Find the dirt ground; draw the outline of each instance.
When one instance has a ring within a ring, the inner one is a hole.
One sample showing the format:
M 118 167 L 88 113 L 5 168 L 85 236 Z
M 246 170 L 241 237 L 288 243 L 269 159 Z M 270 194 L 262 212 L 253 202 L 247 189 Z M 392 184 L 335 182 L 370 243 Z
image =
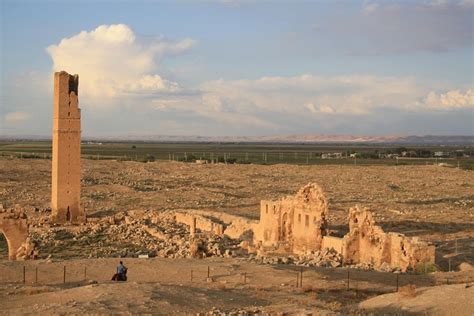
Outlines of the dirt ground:
M 358 313 L 358 303 L 369 297 L 397 291 L 397 275 L 381 272 L 349 270 L 349 291 L 347 287 L 347 269 L 313 268 L 303 269 L 303 286 L 296 288 L 296 281 L 301 269 L 285 265 L 260 265 L 237 259 L 166 259 L 160 258 L 140 259 L 124 258 L 124 263 L 129 269 L 127 282 L 109 282 L 119 259 L 109 258 L 104 259 L 84 259 L 49 262 L 44 260 L 21 262 L 0 261 L 0 305 L 3 313 L 13 315 L 35 313 L 51 313 L 55 314 L 70 313 L 149 313 L 165 315 L 206 313 L 216 309 L 223 312 L 241 311 L 254 312 L 285 312 L 320 315 L 339 313 Z M 437 273 L 426 275 L 399 275 L 399 287 L 413 283 L 418 287 L 432 286 L 437 284 L 458 283 L 474 280 L 474 271 L 463 272 Z M 25 284 L 23 284 L 23 267 L 25 267 Z M 64 283 L 64 267 L 66 267 L 66 283 Z M 207 281 L 208 266 L 211 282 Z
M 258 219 L 260 199 L 274 199 L 293 194 L 301 187 L 309 182 L 316 182 L 322 186 L 330 202 L 330 225 L 334 232 L 343 235 L 347 230 L 347 216 L 349 208 L 357 204 L 371 209 L 384 230 L 399 232 L 412 236 L 418 236 L 435 244 L 437 248 L 437 263 L 443 270 L 448 270 L 448 260 L 442 256 L 455 252 L 459 254 L 451 259 L 453 267 L 464 261 L 474 263 L 474 179 L 472 171 L 436 166 L 336 166 L 258 165 L 199 165 L 190 163 L 168 162 L 141 163 L 137 162 L 82 160 L 82 204 L 86 209 L 89 217 L 101 217 L 121 211 L 136 209 L 167 210 L 187 208 L 220 211 Z M 9 208 L 15 204 L 28 207 L 48 208 L 50 201 L 50 160 L 34 159 L 9 159 L 0 157 L 0 202 Z
M 443 285 L 418 289 L 408 295 L 404 293 L 394 293 L 382 295 L 367 300 L 358 305 L 365 310 L 376 310 L 380 311 L 389 309 L 402 310 L 413 313 L 425 313 L 428 311 L 430 315 L 472 315 L 474 308 L 474 283 L 465 284 Z

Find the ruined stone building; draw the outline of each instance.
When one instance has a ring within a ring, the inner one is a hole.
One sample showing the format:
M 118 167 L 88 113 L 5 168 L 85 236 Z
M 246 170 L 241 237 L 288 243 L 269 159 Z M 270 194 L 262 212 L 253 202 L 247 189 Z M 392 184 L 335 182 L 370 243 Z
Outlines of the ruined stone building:
M 435 247 L 419 240 L 418 238 L 409 238 L 402 234 L 393 232 L 385 233 L 380 226 L 376 225 L 371 212 L 365 209 L 354 207 L 349 210 L 349 233 L 339 240 L 342 254 L 345 263 L 369 263 L 375 267 L 380 267 L 384 265 L 391 267 L 398 267 L 403 271 L 413 268 L 420 263 L 427 263 L 434 264 L 435 260 Z
M 81 138 L 81 113 L 78 101 L 78 87 L 79 79 L 78 75 L 70 75 L 64 71 L 54 73 L 54 94 L 53 127 L 52 188 L 51 206 L 52 208 L 52 221 L 58 223 L 65 223 L 67 222 L 76 223 L 85 222 L 85 217 L 84 211 L 80 205 L 80 170 Z
M 326 233 L 327 223 L 328 203 L 321 189 L 317 184 L 311 183 L 300 189 L 294 197 L 287 197 L 277 201 L 272 201 L 262 200 L 260 210 L 260 222 L 255 229 L 255 240 L 261 243 L 262 247 L 274 251 L 286 251 L 296 253 L 303 253 L 308 251 L 321 249 L 322 239 Z
M 263 252 L 284 252 L 298 254 L 321 250 L 325 248 L 333 249 L 342 255 L 344 264 L 369 264 L 375 268 L 385 267 L 399 268 L 403 271 L 415 268 L 418 263 L 434 263 L 435 257 L 435 247 L 430 245 L 415 238 L 410 238 L 398 233 L 385 233 L 380 226 L 376 225 L 371 213 L 366 209 L 354 207 L 349 210 L 349 232 L 342 238 L 328 235 L 327 228 L 328 204 L 323 192 L 317 184 L 312 183 L 305 186 L 293 197 L 289 197 L 276 201 L 261 200 L 260 221 L 254 228 L 254 242 Z

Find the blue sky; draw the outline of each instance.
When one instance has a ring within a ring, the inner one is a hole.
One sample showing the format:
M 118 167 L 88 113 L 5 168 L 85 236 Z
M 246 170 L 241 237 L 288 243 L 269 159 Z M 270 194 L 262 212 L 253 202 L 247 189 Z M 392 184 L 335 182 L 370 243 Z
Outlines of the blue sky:
M 82 111 L 83 134 L 87 136 L 114 135 L 260 135 L 327 134 L 381 135 L 396 134 L 473 134 L 474 116 L 473 1 L 145 1 L 19 1 L 1 0 L 1 83 L 0 133 L 7 135 L 48 135 L 51 130 L 52 96 L 52 72 L 62 70 L 80 74 L 79 94 Z

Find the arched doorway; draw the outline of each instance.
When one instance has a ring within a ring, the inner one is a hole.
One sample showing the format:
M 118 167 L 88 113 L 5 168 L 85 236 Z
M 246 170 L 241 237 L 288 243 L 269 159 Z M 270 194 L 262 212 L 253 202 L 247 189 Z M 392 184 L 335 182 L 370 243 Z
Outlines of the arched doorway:
M 0 232 L 0 260 L 8 260 L 8 244 L 6 238 L 4 234 Z
M 66 217 L 66 221 L 69 222 L 71 221 L 71 217 L 70 208 L 68 205 L 67 210 Z
M 288 237 L 287 225 L 288 217 L 287 213 L 284 213 L 282 217 L 281 228 L 281 239 L 282 241 L 286 241 Z

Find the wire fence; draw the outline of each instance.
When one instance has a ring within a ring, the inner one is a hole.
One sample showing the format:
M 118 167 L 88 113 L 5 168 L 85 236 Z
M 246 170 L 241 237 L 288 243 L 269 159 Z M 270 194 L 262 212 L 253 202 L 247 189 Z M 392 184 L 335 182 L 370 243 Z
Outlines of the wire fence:
M 472 282 L 472 278 L 453 275 L 442 278 L 428 275 L 387 273 L 341 268 L 332 269 L 328 268 L 284 267 L 275 267 L 279 272 L 284 271 L 279 277 L 285 280 L 284 284 L 290 288 L 301 289 L 322 289 L 330 291 L 368 291 L 379 293 L 395 292 L 404 286 L 413 284 L 419 287 Z M 73 284 L 91 280 L 102 282 L 111 281 L 113 273 L 104 274 L 104 266 L 65 264 L 12 265 L 1 269 L 9 271 L 0 274 L 0 283 L 11 283 L 37 286 L 44 285 Z M 260 272 L 243 270 L 225 271 L 220 266 L 203 266 L 180 268 L 176 268 L 175 273 L 148 273 L 137 275 L 129 272 L 128 281 L 151 283 L 187 284 L 191 286 L 195 286 L 222 281 L 229 285 L 236 284 L 262 288 L 271 284 Z M 160 270 L 160 263 L 146 268 Z M 133 270 L 140 269 L 136 265 Z M 113 272 L 113 268 L 109 271 Z
M 197 160 L 202 162 L 232 164 L 268 164 L 327 165 L 337 164 L 344 165 L 422 165 L 445 164 L 449 166 L 462 168 L 471 166 L 474 162 L 474 158 L 362 158 L 352 158 L 347 155 L 342 155 L 335 157 L 329 157 L 325 158 L 321 152 L 311 151 L 277 152 L 254 152 L 256 151 L 248 152 L 243 151 L 227 152 L 195 151 L 189 152 L 183 151 L 165 152 L 161 151 L 155 152 L 142 152 L 138 153 L 128 152 L 124 153 L 109 151 L 93 153 L 91 152 L 82 153 L 82 159 L 101 160 L 138 161 L 138 162 L 167 161 L 194 162 Z M 51 154 L 44 152 L 25 152 L 1 151 L 0 156 L 11 158 L 28 159 L 51 159 Z

